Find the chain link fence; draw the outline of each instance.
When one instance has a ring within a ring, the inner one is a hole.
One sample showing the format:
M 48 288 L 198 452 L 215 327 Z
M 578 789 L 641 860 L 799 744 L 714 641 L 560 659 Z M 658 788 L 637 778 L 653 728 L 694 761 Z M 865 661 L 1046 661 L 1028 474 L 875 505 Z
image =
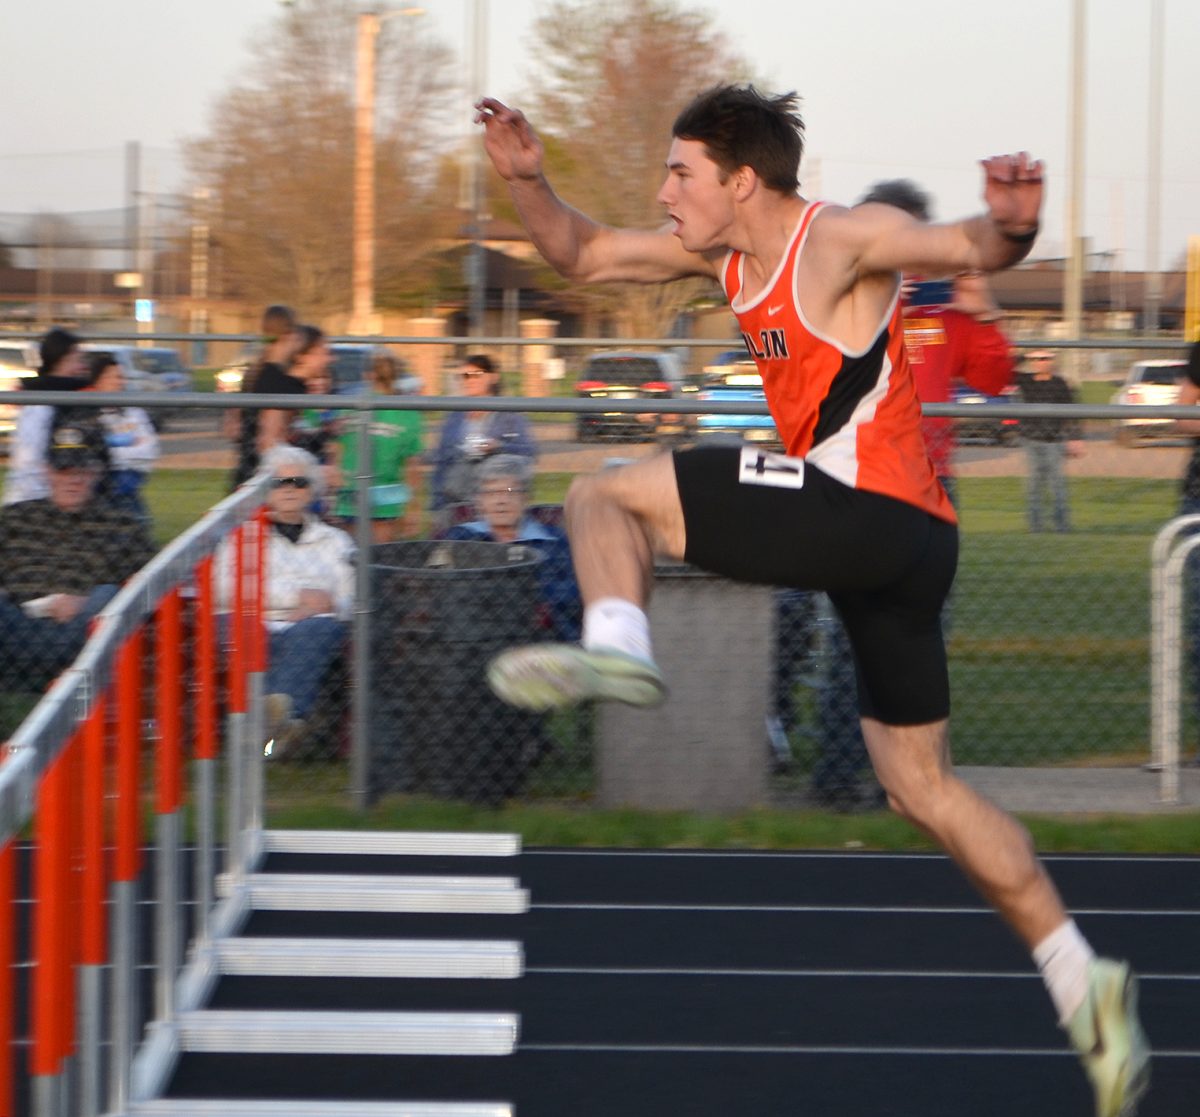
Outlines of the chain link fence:
M 530 422 L 536 461 L 479 474 L 476 498 L 430 510 L 432 459 L 448 411 L 432 410 L 440 401 L 395 397 L 380 406 L 424 409 L 423 481 L 416 496 L 393 490 L 384 516 L 370 491 L 379 482 L 366 467 L 348 475 L 295 449 L 265 462 L 278 481 L 269 491 L 264 624 L 269 653 L 263 734 L 268 810 L 347 799 L 586 806 L 687 806 L 700 810 L 763 805 L 856 809 L 882 806 L 858 731 L 853 662 L 840 625 L 825 595 L 792 590 L 744 589 L 714 579 L 659 581 L 670 616 L 652 615 L 672 697 L 654 721 L 628 721 L 591 706 L 540 716 L 504 707 L 485 685 L 486 664 L 498 651 L 520 642 L 578 638 L 582 611 L 562 519 L 562 498 L 573 474 L 658 450 L 652 441 L 581 448 L 568 415 Z M 961 455 L 956 497 L 963 531 L 959 573 L 946 623 L 953 691 L 952 746 L 957 764 L 995 794 L 1055 789 L 1046 809 L 1091 810 L 1113 806 L 1095 781 L 1098 772 L 1135 783 L 1144 810 L 1157 799 L 1150 744 L 1150 547 L 1155 534 L 1175 513 L 1186 447 L 1119 447 L 1107 422 L 1091 422 L 1089 468 L 1068 468 L 1070 531 L 1030 532 L 1021 448 L 1006 445 Z M 9 733 L 42 688 L 82 645 L 89 616 L 147 556 L 149 525 L 92 495 L 79 513 L 54 508 L 61 486 L 50 469 L 50 496 L 0 510 L 0 709 Z M 199 443 L 218 491 L 225 492 L 233 454 L 213 417 L 183 396 L 172 405 L 184 419 L 165 439 L 156 474 L 170 474 L 176 443 L 194 466 Z M 1181 698 L 1185 762 L 1196 756 L 1195 697 L 1189 685 Z M 342 417 L 344 438 L 355 438 L 373 404 L 361 401 Z M 170 512 L 152 479 L 146 499 L 152 520 Z M 235 560 L 217 553 L 218 608 L 236 609 L 221 597 L 221 565 Z M 641 755 L 629 746 L 652 725 Z M 613 764 L 625 767 L 625 783 L 613 779 Z

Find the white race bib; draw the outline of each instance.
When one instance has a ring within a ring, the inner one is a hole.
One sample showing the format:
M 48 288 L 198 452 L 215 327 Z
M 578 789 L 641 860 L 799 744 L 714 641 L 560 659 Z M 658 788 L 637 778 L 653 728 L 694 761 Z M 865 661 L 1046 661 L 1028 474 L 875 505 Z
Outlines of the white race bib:
M 797 489 L 803 489 L 804 483 L 805 463 L 804 459 L 746 446 L 741 449 L 739 465 L 739 483 Z

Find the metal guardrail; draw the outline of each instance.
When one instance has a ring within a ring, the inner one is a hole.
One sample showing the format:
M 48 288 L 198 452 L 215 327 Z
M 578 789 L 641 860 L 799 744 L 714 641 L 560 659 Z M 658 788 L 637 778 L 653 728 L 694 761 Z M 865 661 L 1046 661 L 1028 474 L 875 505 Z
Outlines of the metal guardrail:
M 740 343 L 740 338 L 582 337 L 515 338 L 510 336 L 478 336 L 456 335 L 438 336 L 384 335 L 333 335 L 328 339 L 333 344 L 445 345 L 459 347 L 619 348 L 688 349 L 736 348 Z M 1022 350 L 1039 348 L 1069 350 L 1127 350 L 1132 352 L 1171 349 L 1184 350 L 1192 343 L 1180 337 L 1094 338 L 1068 339 L 1041 337 L 1010 339 L 1013 347 Z M 131 332 L 94 333 L 81 332 L 80 336 L 89 344 L 109 342 L 226 343 L 255 344 L 262 342 L 261 335 L 253 333 L 200 334 L 181 332 L 137 333 Z M 0 332 L 0 339 L 35 341 L 44 335 L 45 330 Z
M 138 775 L 141 746 L 141 632 L 152 616 L 156 621 L 157 839 L 155 927 L 157 1016 L 170 1021 L 182 956 L 183 915 L 180 884 L 182 773 L 181 591 L 190 586 L 199 564 L 213 554 L 223 539 L 260 509 L 268 480 L 260 477 L 224 500 L 135 574 L 94 621 L 93 632 L 73 665 L 61 674 L 9 740 L 0 767 L 0 849 L 5 850 L 4 873 L 12 873 L 11 846 L 24 827 L 34 822 L 38 851 L 35 865 L 30 1075 L 32 1111 L 40 1117 L 56 1117 L 69 1109 L 85 1117 L 107 1110 L 123 1112 L 128 1101 L 137 1035 L 136 909 L 142 838 L 142 806 Z M 197 884 L 202 932 L 206 925 L 215 875 L 215 757 L 196 747 Z M 116 707 L 115 847 L 110 861 L 105 858 L 106 713 Z M 245 779 L 239 722 L 247 718 L 231 701 L 229 744 L 232 789 Z M 108 1106 L 101 1099 L 104 1012 L 107 1007 L 111 1024 L 108 1052 Z M 0 966 L 3 1004 L 12 1005 L 13 969 Z M 197 626 L 207 630 L 209 662 L 216 654 L 212 613 Z M 0 1072 L 0 1110 L 8 1104 L 15 1085 Z M 15 925 L 17 906 L 9 902 L 0 913 L 10 931 Z M 253 816 L 244 805 L 230 814 L 243 830 Z M 1 1020 L 0 1041 L 7 1051 L 12 1039 L 10 1020 Z M 104 895 L 107 885 L 112 916 L 111 936 L 106 929 Z M 202 698 L 216 717 L 215 685 Z M 103 970 L 110 961 L 112 974 L 106 999 Z M 2 891 L 12 896 L 10 879 Z
M 688 394 L 668 399 L 600 399 L 508 396 L 483 399 L 457 396 L 303 395 L 303 407 L 367 413 L 382 410 L 411 410 L 425 412 L 478 410 L 576 415 L 601 413 L 709 415 L 770 415 L 766 402 L 702 401 Z M 173 393 L 128 391 L 119 393 L 89 393 L 69 397 L 72 407 L 128 406 L 188 410 L 238 410 L 249 406 L 289 410 L 297 408 L 298 396 L 188 392 Z M 1052 404 L 995 403 L 986 405 L 986 415 L 991 418 L 1041 418 L 1115 420 L 1131 418 L 1200 419 L 1200 405 Z M 18 391 L 0 393 L 0 405 L 60 405 L 65 402 L 61 392 Z M 981 416 L 981 405 L 941 403 L 922 405 L 923 414 L 933 417 L 974 418 Z
M 1151 768 L 1160 770 L 1160 799 L 1166 803 L 1177 803 L 1180 798 L 1180 753 L 1181 739 L 1182 663 L 1185 650 L 1183 632 L 1185 611 L 1184 589 L 1189 558 L 1200 546 L 1200 513 L 1178 516 L 1163 527 L 1151 546 Z

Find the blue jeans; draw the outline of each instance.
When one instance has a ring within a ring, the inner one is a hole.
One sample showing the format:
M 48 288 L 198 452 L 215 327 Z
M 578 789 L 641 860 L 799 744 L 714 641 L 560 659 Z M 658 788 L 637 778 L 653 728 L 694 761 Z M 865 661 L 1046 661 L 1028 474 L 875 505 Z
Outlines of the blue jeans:
M 91 590 L 78 614 L 72 620 L 60 623 L 50 618 L 35 618 L 28 616 L 20 606 L 6 598 L 0 597 L 0 686 L 23 691 L 40 691 L 75 659 L 86 643 L 89 623 L 117 593 L 118 586 L 104 585 Z
M 1037 532 L 1043 530 L 1044 518 L 1044 502 L 1049 498 L 1053 519 L 1055 531 L 1065 532 L 1070 530 L 1068 499 L 1064 467 L 1067 446 L 1061 442 L 1026 440 L 1025 445 L 1030 472 L 1027 483 L 1028 520 L 1030 531 Z
M 292 699 L 294 717 L 307 717 L 315 704 L 322 681 L 334 657 L 346 644 L 349 626 L 346 622 L 330 616 L 313 616 L 300 621 L 283 630 L 271 633 L 269 637 L 269 658 L 266 682 L 266 693 L 287 693 Z

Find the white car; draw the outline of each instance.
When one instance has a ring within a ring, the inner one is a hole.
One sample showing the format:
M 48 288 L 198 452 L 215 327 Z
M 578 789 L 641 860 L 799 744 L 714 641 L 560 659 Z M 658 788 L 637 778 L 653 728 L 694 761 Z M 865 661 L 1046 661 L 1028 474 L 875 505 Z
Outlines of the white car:
M 1179 359 L 1153 359 L 1134 362 L 1124 382 L 1111 398 L 1112 404 L 1151 406 L 1170 406 L 1177 402 L 1186 361 Z M 1115 436 L 1120 445 L 1134 446 L 1140 438 L 1151 437 L 1164 433 L 1174 420 L 1163 418 L 1145 418 L 1131 417 L 1117 420 Z
M 0 345 L 0 391 L 6 392 L 19 390 L 24 379 L 36 376 L 39 363 L 38 347 L 29 342 L 1 340 Z M 19 408 L 14 404 L 2 404 L 0 408 L 0 453 L 7 453 L 8 442 L 15 427 Z

